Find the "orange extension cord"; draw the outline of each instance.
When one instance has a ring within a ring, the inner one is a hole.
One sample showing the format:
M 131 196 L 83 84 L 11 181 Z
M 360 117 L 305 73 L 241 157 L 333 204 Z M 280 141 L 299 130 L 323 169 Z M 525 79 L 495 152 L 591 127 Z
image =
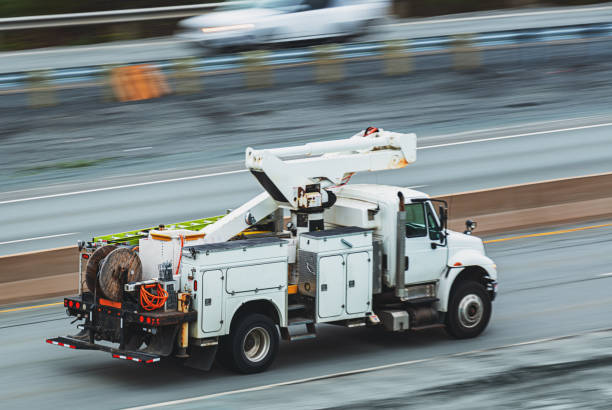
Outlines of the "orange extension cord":
M 149 311 L 161 308 L 167 300 L 168 294 L 161 285 L 162 284 L 157 283 L 157 295 L 150 292 L 144 287 L 146 286 L 141 286 L 140 291 L 140 303 L 143 309 Z
M 168 298 L 168 294 L 158 282 L 157 287 L 157 295 L 150 292 L 144 287 L 146 286 L 141 286 L 140 291 L 140 303 L 143 308 L 148 311 L 155 310 L 161 308 L 166 302 Z M 182 259 L 182 252 L 184 245 L 184 236 L 180 234 L 181 243 L 181 247 L 179 259 L 175 275 L 176 273 L 178 275 Z

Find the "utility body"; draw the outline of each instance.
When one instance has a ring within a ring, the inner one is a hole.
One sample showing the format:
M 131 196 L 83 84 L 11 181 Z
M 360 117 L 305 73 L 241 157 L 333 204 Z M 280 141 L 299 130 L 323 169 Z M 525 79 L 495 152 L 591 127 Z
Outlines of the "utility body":
M 81 280 L 80 295 L 64 299 L 68 314 L 84 321 L 77 335 L 46 340 L 51 343 L 78 349 L 108 350 L 115 357 L 150 364 L 164 357 L 182 357 L 189 366 L 208 370 L 216 357 L 243 374 L 263 371 L 275 360 L 280 338 L 292 341 L 316 336 L 316 326 L 324 323 L 349 327 L 370 326 L 394 332 L 443 327 L 455 338 L 477 337 L 487 327 L 497 286 L 497 266 L 486 255 L 482 240 L 470 234 L 476 223 L 468 222 L 464 234 L 446 228 L 448 212 L 446 202 L 429 198 L 425 193 L 402 187 L 347 183 L 355 172 L 398 169 L 416 161 L 416 136 L 369 128 L 347 139 L 320 142 L 294 147 L 246 151 L 246 166 L 266 191 L 224 216 L 178 225 L 102 237 L 80 244 Z M 99 344 L 101 339 L 115 344 Z

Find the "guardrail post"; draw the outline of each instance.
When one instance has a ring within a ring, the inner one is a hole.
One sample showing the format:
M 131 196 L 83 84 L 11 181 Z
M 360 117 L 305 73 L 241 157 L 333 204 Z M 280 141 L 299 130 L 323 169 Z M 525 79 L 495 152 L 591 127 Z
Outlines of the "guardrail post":
M 114 68 L 118 67 L 118 65 L 114 64 L 112 65 L 104 65 L 102 68 L 102 100 L 105 102 L 112 102 L 117 100 L 114 92 L 113 85 L 113 72 Z
M 314 47 L 316 63 L 316 71 L 315 76 L 317 82 L 322 83 L 333 82 L 342 80 L 344 75 L 342 65 L 342 61 L 338 56 L 338 49 L 337 45 L 323 45 Z
M 188 94 L 200 92 L 203 88 L 199 73 L 195 69 L 196 65 L 195 58 L 185 58 L 177 61 L 176 64 L 176 68 L 177 72 L 173 76 L 175 80 L 175 89 L 177 94 Z
M 243 57 L 245 60 L 246 69 L 245 74 L 245 81 L 248 88 L 259 88 L 268 87 L 273 84 L 271 69 L 267 62 L 268 52 L 261 50 L 256 50 L 242 53 Z
M 383 56 L 385 65 L 384 71 L 385 75 L 391 76 L 407 74 L 413 70 L 411 54 L 410 50 L 406 50 L 402 40 L 393 40 L 388 42 L 387 40 Z
M 454 68 L 457 70 L 469 70 L 474 69 L 480 66 L 480 59 L 479 50 L 474 45 L 473 40 L 473 36 L 468 34 L 454 36 L 453 49 L 453 54 Z
M 35 108 L 46 107 L 55 105 L 57 102 L 54 93 L 54 87 L 49 82 L 48 76 L 49 72 L 45 70 L 37 70 L 29 73 L 28 81 L 29 85 L 29 106 Z

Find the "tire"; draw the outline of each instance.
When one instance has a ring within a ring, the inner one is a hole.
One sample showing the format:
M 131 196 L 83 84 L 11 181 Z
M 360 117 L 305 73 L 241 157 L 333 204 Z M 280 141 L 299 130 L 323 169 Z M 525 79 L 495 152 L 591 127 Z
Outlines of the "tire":
M 239 319 L 232 331 L 225 341 L 224 352 L 226 356 L 226 360 L 235 371 L 245 374 L 249 374 L 261 372 L 267 369 L 273 362 L 277 354 L 279 346 L 279 337 L 278 332 L 274 323 L 269 317 L 261 314 L 248 314 Z
M 446 327 L 447 332 L 452 336 L 458 339 L 472 338 L 481 334 L 487 326 L 490 319 L 492 309 L 490 297 L 488 293 L 482 285 L 476 282 L 468 281 L 459 283 L 451 296 L 447 314 Z

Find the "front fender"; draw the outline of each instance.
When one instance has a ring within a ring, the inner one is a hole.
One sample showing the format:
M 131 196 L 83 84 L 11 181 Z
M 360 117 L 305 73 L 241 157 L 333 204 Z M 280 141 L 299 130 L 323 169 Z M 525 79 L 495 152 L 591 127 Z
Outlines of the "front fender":
M 480 266 L 484 268 L 494 281 L 497 279 L 497 274 L 493 260 L 479 252 L 471 249 L 463 249 L 453 254 L 448 261 L 448 266 L 451 268 L 474 266 Z
M 442 275 L 438 284 L 438 289 L 437 296 L 438 300 L 437 305 L 437 310 L 444 312 L 448 311 L 448 305 L 450 298 L 450 293 L 455 282 L 460 275 L 468 269 L 472 269 L 477 268 L 482 271 L 482 275 L 492 281 L 497 281 L 498 277 L 496 265 L 490 258 L 474 250 L 463 250 L 458 252 L 449 259 L 448 264 L 448 268 Z

